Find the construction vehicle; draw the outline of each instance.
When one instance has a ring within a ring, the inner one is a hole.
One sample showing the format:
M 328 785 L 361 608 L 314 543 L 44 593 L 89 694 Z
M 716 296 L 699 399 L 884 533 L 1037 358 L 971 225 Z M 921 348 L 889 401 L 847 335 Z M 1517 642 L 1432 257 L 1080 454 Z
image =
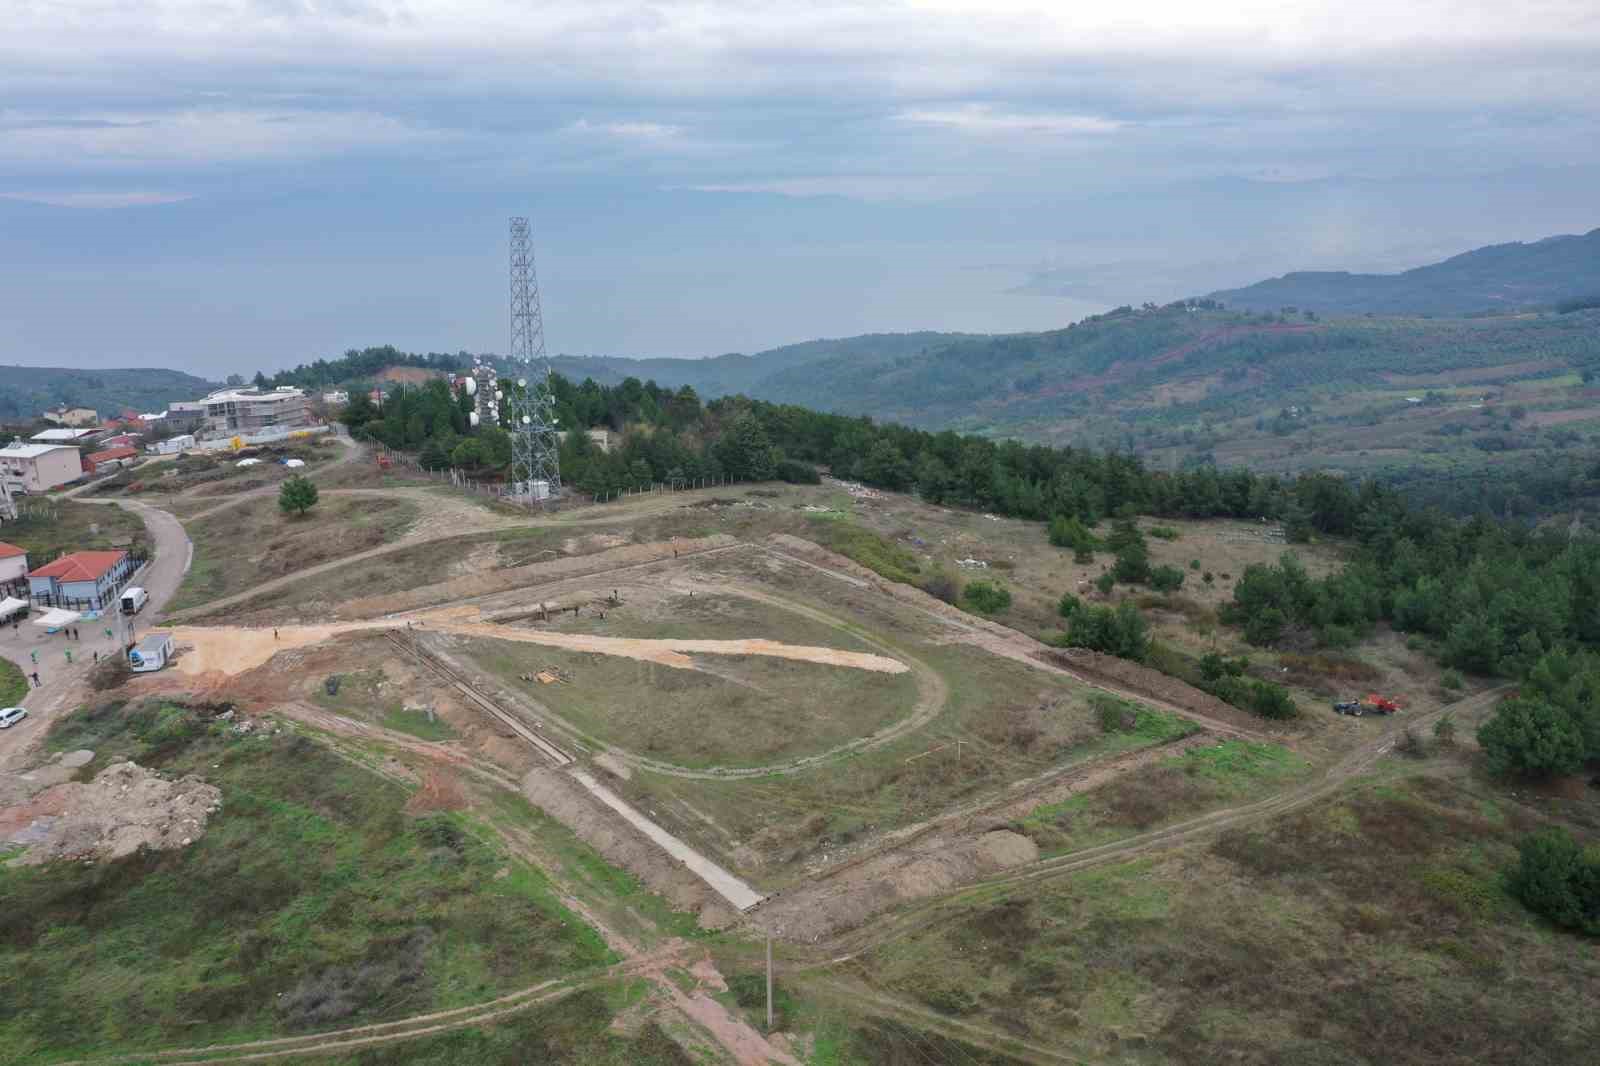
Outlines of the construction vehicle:
M 1337 701 L 1332 705 L 1336 713 L 1360 717 L 1368 714 L 1383 715 L 1390 715 L 1400 710 L 1399 703 L 1392 698 L 1376 694 L 1369 694 L 1357 700 Z

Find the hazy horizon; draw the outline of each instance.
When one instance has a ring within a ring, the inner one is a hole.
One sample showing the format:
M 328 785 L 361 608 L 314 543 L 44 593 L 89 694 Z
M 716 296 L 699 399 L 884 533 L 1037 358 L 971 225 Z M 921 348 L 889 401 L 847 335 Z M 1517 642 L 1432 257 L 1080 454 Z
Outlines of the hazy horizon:
M 20 11 L 0 49 L 0 283 L 0 363 L 40 366 L 168 366 L 214 377 L 283 367 L 377 343 L 414 351 L 506 348 L 506 216 L 531 217 L 552 354 L 701 357 L 858 333 L 924 330 L 1010 332 L 1053 328 L 1114 305 L 1200 294 L 1298 270 L 1399 271 L 1488 244 L 1588 231 L 1600 223 L 1591 192 L 1600 182 L 1600 21 L 1586 3 L 1408 5 L 1305 3 L 1223 13 L 1143 0 L 1102 15 L 1020 3 L 826 3 L 800 7 L 612 2 L 527 9 L 494 1 L 367 0 L 320 6 L 293 0 L 174 1 L 152 9 L 103 4 Z

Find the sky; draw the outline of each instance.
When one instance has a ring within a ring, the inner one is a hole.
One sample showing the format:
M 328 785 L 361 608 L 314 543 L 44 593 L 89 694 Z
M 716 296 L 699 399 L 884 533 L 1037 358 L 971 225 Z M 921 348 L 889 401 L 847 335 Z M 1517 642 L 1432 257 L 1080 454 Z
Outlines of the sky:
M 507 345 L 506 217 L 531 218 L 551 353 L 705 356 L 862 332 L 927 329 L 1003 332 L 1052 328 L 1115 305 L 1201 294 L 1297 269 L 1401 270 L 1488 243 L 1591 230 L 1600 214 L 1600 5 L 1593 0 L 1287 0 L 1220 5 L 1141 0 L 1104 4 L 1015 0 L 867 2 L 553 0 L 0 0 L 0 364 L 175 367 L 219 379 L 387 342 L 412 351 L 503 351 Z

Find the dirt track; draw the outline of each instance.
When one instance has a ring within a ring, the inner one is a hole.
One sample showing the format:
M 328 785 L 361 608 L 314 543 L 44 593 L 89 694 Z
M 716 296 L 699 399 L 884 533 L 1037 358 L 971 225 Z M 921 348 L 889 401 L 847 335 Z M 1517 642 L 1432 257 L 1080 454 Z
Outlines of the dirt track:
M 441 612 L 417 617 L 414 621 L 421 630 L 555 647 L 567 650 L 624 657 L 685 670 L 698 669 L 691 655 L 761 656 L 895 674 L 907 672 L 910 667 L 898 660 L 876 654 L 761 640 L 640 639 L 520 629 L 493 624 L 460 620 L 453 613 Z M 179 652 L 176 667 L 179 673 L 191 676 L 235 675 L 263 664 L 278 652 L 320 643 L 345 633 L 391 631 L 401 628 L 392 619 L 322 625 L 267 628 L 180 626 L 172 630 Z

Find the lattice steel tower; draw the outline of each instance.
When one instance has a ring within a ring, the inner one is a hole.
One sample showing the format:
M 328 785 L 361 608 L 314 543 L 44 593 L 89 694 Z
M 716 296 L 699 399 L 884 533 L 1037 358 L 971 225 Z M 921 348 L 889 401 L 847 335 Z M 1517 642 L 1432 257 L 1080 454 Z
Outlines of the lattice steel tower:
M 546 355 L 539 293 L 530 239 L 528 218 L 510 218 L 510 292 L 511 356 L 516 376 L 515 386 L 506 390 L 506 407 L 510 417 L 501 420 L 511 434 L 513 446 L 513 496 L 531 503 L 559 495 L 559 433 L 550 383 L 551 370 Z

